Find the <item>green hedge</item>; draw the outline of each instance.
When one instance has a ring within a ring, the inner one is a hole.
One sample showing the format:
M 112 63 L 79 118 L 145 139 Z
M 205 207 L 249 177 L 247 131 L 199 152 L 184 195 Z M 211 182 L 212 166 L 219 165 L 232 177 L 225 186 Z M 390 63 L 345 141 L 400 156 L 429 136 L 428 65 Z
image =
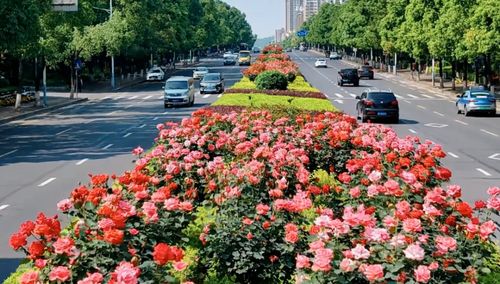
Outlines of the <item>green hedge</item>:
M 305 80 L 303 76 L 297 75 L 294 81 L 289 83 L 287 89 L 290 90 L 300 91 L 311 92 L 319 92 L 319 90 L 318 89 L 313 87 Z M 232 89 L 249 89 L 256 90 L 257 88 L 255 83 L 251 81 L 248 77 L 243 77 L 240 81 L 234 84 L 231 88 Z

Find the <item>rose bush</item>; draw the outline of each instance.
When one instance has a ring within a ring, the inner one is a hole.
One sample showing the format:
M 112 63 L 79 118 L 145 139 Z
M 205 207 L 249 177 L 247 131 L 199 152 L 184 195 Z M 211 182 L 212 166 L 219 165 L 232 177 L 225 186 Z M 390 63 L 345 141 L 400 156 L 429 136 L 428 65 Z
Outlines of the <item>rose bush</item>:
M 491 199 L 474 207 L 460 200 L 461 190 L 457 185 L 442 186 L 450 177 L 450 172 L 439 164 L 445 154 L 439 145 L 413 137 L 399 138 L 392 129 L 377 125 L 358 125 L 352 116 L 330 113 L 273 119 L 267 112 L 246 112 L 223 115 L 201 109 L 179 124 L 172 123 L 160 124 L 156 145 L 145 154 L 140 148 L 134 151 L 139 157 L 133 170 L 112 179 L 111 186 L 107 175 L 93 175 L 89 185 L 76 188 L 68 199 L 59 204 L 59 208 L 73 218 L 72 224 L 62 231 L 57 217 L 48 218 L 41 213 L 35 222 L 25 222 L 11 240 L 12 248 L 25 251 L 34 269 L 20 277 L 28 282 L 120 283 L 186 281 L 202 282 L 212 275 L 242 283 L 278 283 L 293 279 L 297 282 L 311 281 L 315 283 L 397 281 L 404 283 L 437 281 L 448 282 L 475 281 L 492 253 L 486 248 L 496 227 L 494 223 L 476 215 L 499 210 L 500 188 L 489 188 Z

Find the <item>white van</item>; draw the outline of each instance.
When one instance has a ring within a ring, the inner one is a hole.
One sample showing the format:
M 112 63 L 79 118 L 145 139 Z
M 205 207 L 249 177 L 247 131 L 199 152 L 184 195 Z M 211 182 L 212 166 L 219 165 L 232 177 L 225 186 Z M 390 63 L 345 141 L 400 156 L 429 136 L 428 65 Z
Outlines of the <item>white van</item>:
M 164 88 L 164 107 L 166 108 L 172 106 L 180 105 L 184 105 L 193 106 L 195 99 L 195 94 L 194 79 L 190 77 L 180 76 L 175 76 L 169 78 L 166 82 Z

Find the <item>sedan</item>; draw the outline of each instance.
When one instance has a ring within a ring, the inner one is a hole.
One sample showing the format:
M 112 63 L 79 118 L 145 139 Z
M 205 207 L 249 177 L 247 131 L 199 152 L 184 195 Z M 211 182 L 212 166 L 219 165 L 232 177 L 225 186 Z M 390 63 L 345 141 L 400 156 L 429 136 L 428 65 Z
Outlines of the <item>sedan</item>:
M 149 81 L 151 81 L 164 80 L 165 76 L 165 74 L 163 70 L 161 68 L 157 67 L 158 68 L 153 68 L 148 71 L 146 76 L 146 80 Z
M 358 72 L 360 78 L 364 78 L 373 79 L 374 78 L 374 74 L 373 67 L 368 65 L 363 65 L 358 71 Z
M 338 60 L 342 59 L 342 56 L 340 55 L 336 52 L 332 52 L 331 54 L 330 52 L 329 59 L 332 60 Z
M 208 72 L 209 71 L 208 68 L 204 67 L 197 67 L 193 72 L 193 78 L 196 79 L 202 79 Z
M 357 117 L 361 119 L 362 122 L 366 122 L 367 120 L 382 119 L 386 119 L 398 124 L 399 118 L 399 105 L 397 100 L 394 94 L 389 91 L 370 90 L 363 92 L 361 96 L 355 97 L 358 101 L 356 105 Z
M 220 93 L 224 92 L 224 77 L 223 79 L 220 73 L 207 73 L 203 78 L 200 83 L 200 94 L 209 93 Z
M 469 90 L 460 95 L 457 96 L 456 106 L 457 108 L 457 113 L 462 113 L 466 116 L 468 116 L 472 113 L 485 113 L 493 116 L 496 115 L 496 100 L 494 96 L 485 90 Z
M 317 59 L 315 63 L 315 67 L 318 68 L 320 67 L 327 68 L 327 64 L 326 59 Z

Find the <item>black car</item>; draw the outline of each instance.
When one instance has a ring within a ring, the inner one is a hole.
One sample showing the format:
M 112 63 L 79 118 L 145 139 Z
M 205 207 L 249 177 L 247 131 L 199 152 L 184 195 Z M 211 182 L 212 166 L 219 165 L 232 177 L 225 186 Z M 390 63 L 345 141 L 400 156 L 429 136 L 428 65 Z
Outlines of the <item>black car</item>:
M 200 83 L 200 94 L 209 93 L 220 93 L 224 92 L 224 79 L 221 74 L 222 73 L 207 73 L 203 78 Z
M 358 118 L 363 122 L 370 120 L 381 119 L 388 120 L 394 123 L 398 123 L 399 119 L 399 105 L 396 97 L 393 92 L 387 91 L 371 90 L 363 92 L 361 96 L 357 96 L 358 101 L 356 106 L 357 114 Z
M 345 84 L 352 84 L 355 86 L 359 86 L 359 80 L 358 71 L 357 69 L 353 69 L 349 68 L 351 69 L 342 69 L 338 72 L 339 76 L 337 77 L 338 85 L 342 86 Z
M 364 78 L 373 79 L 374 78 L 374 74 L 373 67 L 368 65 L 363 65 L 358 71 L 358 72 L 360 78 Z

